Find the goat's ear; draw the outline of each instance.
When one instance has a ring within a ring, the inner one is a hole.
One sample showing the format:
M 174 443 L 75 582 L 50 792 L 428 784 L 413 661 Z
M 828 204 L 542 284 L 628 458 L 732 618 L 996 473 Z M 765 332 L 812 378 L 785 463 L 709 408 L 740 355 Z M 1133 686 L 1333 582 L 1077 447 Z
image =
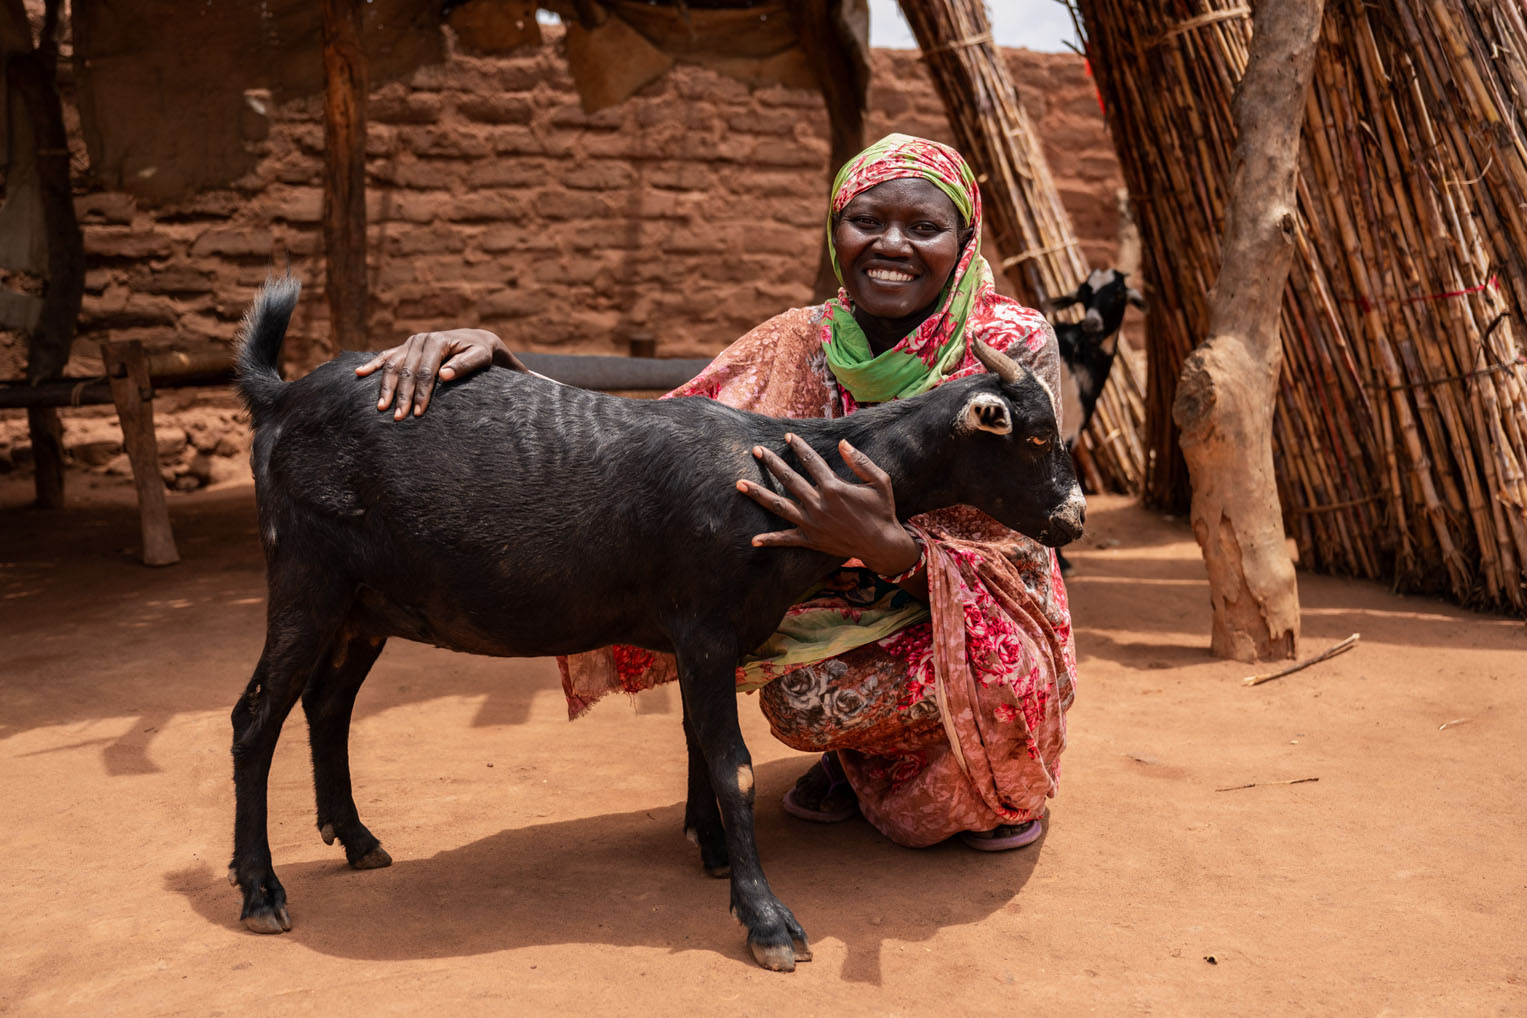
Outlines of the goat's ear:
M 1074 305 L 1079 302 L 1079 297 L 1074 293 L 1046 299 L 1042 301 L 1040 309 L 1046 313 L 1057 311 Z
M 1126 288 L 1126 297 L 1128 302 L 1138 308 L 1144 310 L 1149 309 L 1146 300 L 1142 294 L 1132 287 Z
M 990 393 L 977 393 L 963 407 L 956 422 L 956 431 L 962 435 L 979 430 L 1001 435 L 1011 433 L 1013 429 L 1010 407 L 1005 399 Z

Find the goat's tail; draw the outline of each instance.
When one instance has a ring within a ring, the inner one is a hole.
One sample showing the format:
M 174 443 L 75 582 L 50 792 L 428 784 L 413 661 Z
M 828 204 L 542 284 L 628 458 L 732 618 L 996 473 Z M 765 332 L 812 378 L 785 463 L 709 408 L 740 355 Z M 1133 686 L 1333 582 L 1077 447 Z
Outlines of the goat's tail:
M 281 277 L 270 277 L 245 315 L 237 360 L 237 387 L 246 406 L 252 414 L 265 410 L 272 404 L 283 381 L 279 369 L 279 352 L 300 291 L 300 282 L 289 274 Z

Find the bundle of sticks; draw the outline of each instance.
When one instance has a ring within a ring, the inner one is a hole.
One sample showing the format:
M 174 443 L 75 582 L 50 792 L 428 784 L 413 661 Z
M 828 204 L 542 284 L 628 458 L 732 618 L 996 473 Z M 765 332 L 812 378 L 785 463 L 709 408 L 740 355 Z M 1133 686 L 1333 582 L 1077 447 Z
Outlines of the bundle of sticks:
M 919 42 L 925 62 L 938 89 L 959 148 L 978 175 L 985 213 L 1001 256 L 994 259 L 1023 302 L 1037 307 L 1045 300 L 1071 292 L 1090 272 L 1050 175 L 1042 145 L 1022 104 L 1008 68 L 994 44 L 982 0 L 919 0 L 901 7 Z M 1139 493 L 1143 480 L 1145 402 L 1133 353 L 1121 336 L 1119 352 L 1092 419 L 1077 446 L 1077 461 L 1091 490 Z
M 1527 27 L 1521 5 L 1479 0 L 1400 0 L 1384 5 L 1328 0 L 1321 51 L 1306 112 L 1295 257 L 1283 306 L 1284 363 L 1274 437 L 1285 519 L 1306 567 L 1368 577 L 1391 577 L 1399 589 L 1445 594 L 1465 604 L 1527 614 L 1527 365 L 1522 357 L 1520 311 L 1527 303 Z M 1167 0 L 1147 6 L 1119 0 L 1074 0 L 1138 218 L 1154 302 L 1148 325 L 1147 499 L 1158 505 L 1182 505 L 1187 489 L 1169 413 L 1182 360 L 1207 331 L 1207 295 L 1215 280 L 1234 138 L 1230 103 L 1248 56 L 1250 8 L 1233 0 Z

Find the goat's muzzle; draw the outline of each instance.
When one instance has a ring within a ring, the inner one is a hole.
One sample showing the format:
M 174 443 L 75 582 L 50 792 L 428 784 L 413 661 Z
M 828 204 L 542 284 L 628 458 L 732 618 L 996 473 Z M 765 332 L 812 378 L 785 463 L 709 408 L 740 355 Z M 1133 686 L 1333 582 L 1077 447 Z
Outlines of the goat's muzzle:
M 1045 530 L 1040 539 L 1043 544 L 1052 547 L 1060 547 L 1079 539 L 1083 534 L 1086 511 L 1085 499 L 1079 486 L 1073 486 L 1067 500 L 1049 516 Z

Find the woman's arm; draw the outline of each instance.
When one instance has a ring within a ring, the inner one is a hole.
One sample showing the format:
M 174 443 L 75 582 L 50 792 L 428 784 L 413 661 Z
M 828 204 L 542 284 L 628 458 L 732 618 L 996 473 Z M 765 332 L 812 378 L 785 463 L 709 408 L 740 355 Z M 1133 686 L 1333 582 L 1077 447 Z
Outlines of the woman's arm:
M 383 374 L 377 409 L 382 412 L 395 405 L 394 419 L 401 420 L 412 410 L 415 416 L 422 415 L 427 408 L 437 380 L 448 382 L 495 364 L 523 372 L 529 371 L 507 348 L 495 334 L 482 329 L 457 329 L 411 335 L 404 343 L 383 352 L 355 370 L 358 376 L 366 376 L 382 368 Z

